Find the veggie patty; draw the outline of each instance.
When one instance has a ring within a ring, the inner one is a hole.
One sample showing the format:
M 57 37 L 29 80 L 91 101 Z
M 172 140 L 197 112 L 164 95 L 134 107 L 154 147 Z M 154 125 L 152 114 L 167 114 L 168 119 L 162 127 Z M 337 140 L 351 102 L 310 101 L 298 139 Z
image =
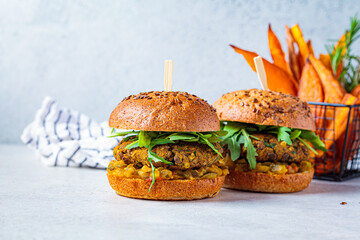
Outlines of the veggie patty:
M 153 162 L 154 167 L 165 167 L 169 169 L 174 169 L 184 170 L 192 168 L 197 168 L 211 165 L 216 163 L 222 158 L 208 146 L 204 144 L 193 142 L 184 142 L 180 141 L 175 144 L 164 144 L 155 146 L 151 151 L 157 155 L 172 163 L 172 166 L 162 162 Z M 129 149 L 125 149 L 126 146 L 132 143 L 132 141 L 121 141 L 114 149 L 114 155 L 117 161 L 123 160 L 127 164 L 134 164 L 135 167 L 140 168 L 144 165 L 150 167 L 150 164 L 148 160 L 148 150 L 144 147 L 140 147 Z M 223 151 L 219 143 L 214 143 L 214 147 L 220 152 Z
M 255 137 L 259 139 L 250 138 L 257 152 L 258 156 L 256 156 L 256 161 L 259 162 L 271 161 L 272 162 L 300 162 L 310 158 L 310 151 L 303 143 L 296 139 L 293 140 L 291 145 L 289 145 L 284 141 L 278 141 L 277 135 L 271 134 L 251 134 Z M 246 157 L 246 149 L 243 145 L 240 159 Z

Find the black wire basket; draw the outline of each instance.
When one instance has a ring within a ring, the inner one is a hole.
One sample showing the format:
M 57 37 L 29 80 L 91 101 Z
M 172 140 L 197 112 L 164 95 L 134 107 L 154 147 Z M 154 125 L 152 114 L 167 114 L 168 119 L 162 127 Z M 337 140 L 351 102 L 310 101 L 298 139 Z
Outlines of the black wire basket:
M 360 104 L 354 105 L 332 104 L 326 103 L 308 102 L 309 106 L 315 118 L 317 128 L 316 132 L 325 144 L 328 151 L 325 153 L 322 152 L 315 156 L 313 156 L 315 172 L 314 178 L 318 179 L 336 181 L 341 181 L 360 176 L 360 154 L 359 150 L 360 140 Z

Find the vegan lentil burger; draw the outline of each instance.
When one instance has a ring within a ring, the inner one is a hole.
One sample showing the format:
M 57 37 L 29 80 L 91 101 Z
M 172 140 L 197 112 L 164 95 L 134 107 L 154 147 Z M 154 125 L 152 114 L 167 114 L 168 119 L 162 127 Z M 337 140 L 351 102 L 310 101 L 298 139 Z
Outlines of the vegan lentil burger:
M 314 148 L 326 151 L 322 142 L 314 133 L 315 127 L 314 120 L 307 103 L 294 96 L 276 92 L 255 89 L 235 91 L 224 95 L 213 104 L 223 125 L 223 129 L 228 132 L 223 142 L 227 149 L 226 160 L 230 173 L 225 180 L 224 187 L 229 188 L 249 191 L 282 193 L 299 191 L 308 187 L 313 177 L 314 171 L 312 163 L 309 159 L 311 151 L 317 154 Z
M 220 123 L 214 108 L 202 99 L 184 92 L 148 92 L 126 97 L 112 112 L 108 124 L 113 128 L 112 137 L 124 137 L 114 149 L 114 156 L 116 160 L 111 161 L 107 170 L 108 179 L 113 189 L 120 195 L 135 198 L 162 200 L 189 200 L 206 198 L 215 196 L 221 189 L 228 170 L 222 157 L 222 149 L 220 145 L 221 138 Z

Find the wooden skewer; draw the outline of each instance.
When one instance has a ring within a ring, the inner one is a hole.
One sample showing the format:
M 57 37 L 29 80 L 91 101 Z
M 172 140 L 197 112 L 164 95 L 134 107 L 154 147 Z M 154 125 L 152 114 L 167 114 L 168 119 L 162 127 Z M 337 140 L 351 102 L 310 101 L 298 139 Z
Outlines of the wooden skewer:
M 254 61 L 256 68 L 258 78 L 263 89 L 268 91 L 269 90 L 267 85 L 267 81 L 266 74 L 262 59 L 260 56 L 258 56 L 254 58 Z
M 165 91 L 167 91 L 168 77 L 168 70 L 167 72 L 168 66 L 168 62 L 169 61 L 165 60 L 164 75 L 164 87 Z
M 165 91 L 170 91 L 172 90 L 173 74 L 173 60 L 165 60 L 164 78 L 164 85 Z

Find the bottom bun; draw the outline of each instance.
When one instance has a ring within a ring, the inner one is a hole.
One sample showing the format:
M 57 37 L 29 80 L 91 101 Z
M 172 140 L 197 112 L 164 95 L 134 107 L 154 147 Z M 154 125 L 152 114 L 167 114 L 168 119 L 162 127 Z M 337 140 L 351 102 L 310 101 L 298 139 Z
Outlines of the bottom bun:
M 314 174 L 314 170 L 308 172 L 291 174 L 279 175 L 273 175 L 264 173 L 248 172 L 240 172 L 229 168 L 230 174 L 226 176 L 225 182 L 223 187 L 233 189 L 248 191 L 258 192 L 279 193 L 284 193 L 297 192 L 302 190 L 308 187 L 312 179 Z
M 152 181 L 132 178 L 124 178 L 108 174 L 108 179 L 111 186 L 119 195 L 132 198 L 159 200 L 193 200 L 213 197 L 217 195 L 221 188 L 225 180 L 225 176 L 221 176 L 213 179 L 182 180 L 156 180 L 149 193 L 148 191 Z

